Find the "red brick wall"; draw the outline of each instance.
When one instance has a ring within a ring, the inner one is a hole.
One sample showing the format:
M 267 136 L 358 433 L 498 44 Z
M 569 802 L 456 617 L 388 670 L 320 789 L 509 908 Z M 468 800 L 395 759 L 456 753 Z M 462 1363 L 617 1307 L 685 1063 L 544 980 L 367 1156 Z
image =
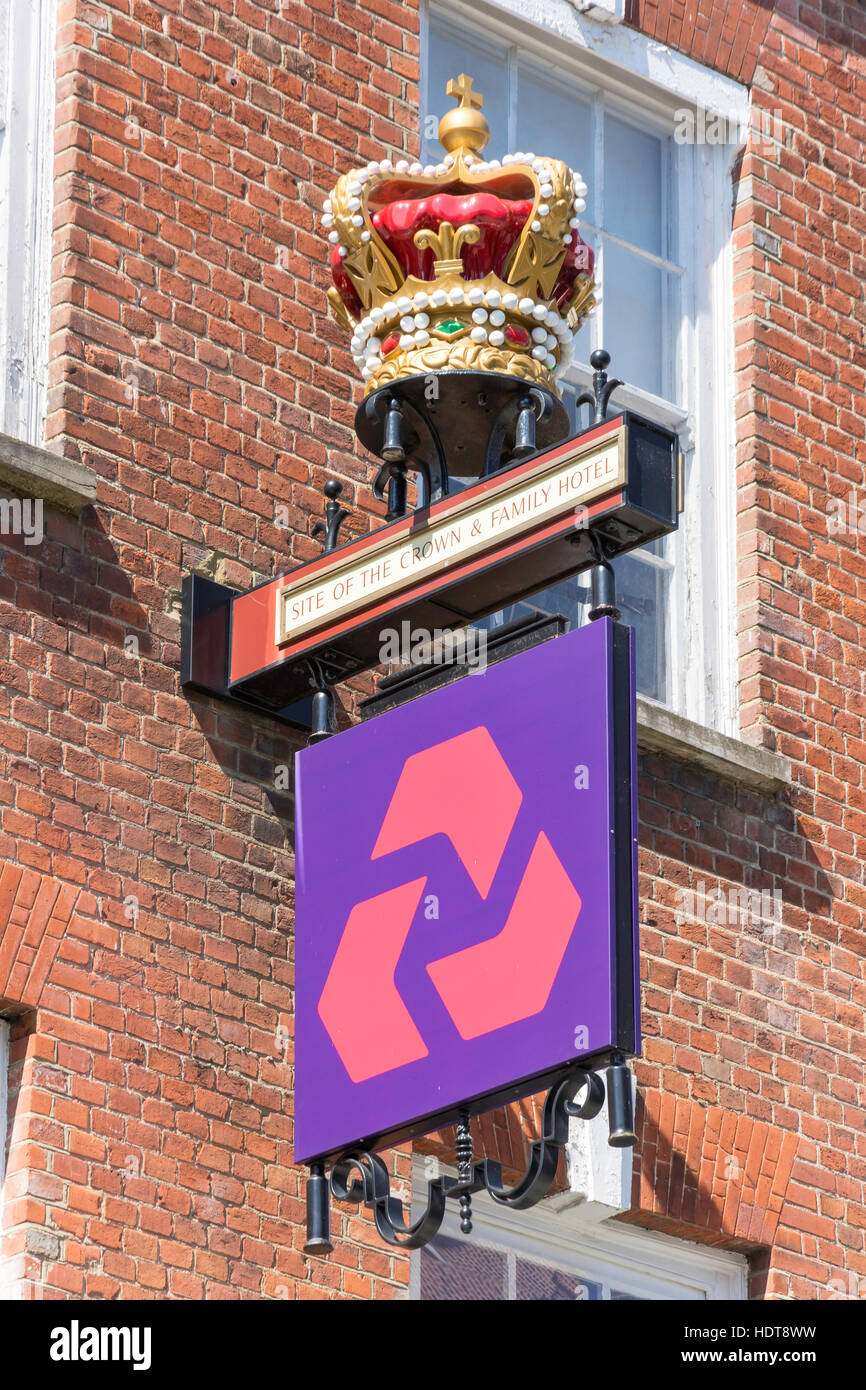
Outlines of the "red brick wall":
M 686 54 L 696 61 L 720 71 L 746 84 L 751 84 L 776 0 L 627 0 L 626 23 L 654 39 Z M 798 0 L 789 0 L 794 9 Z
M 409 1265 L 384 1250 L 367 1223 L 342 1218 L 346 1234 L 327 1263 L 304 1258 L 300 1175 L 291 1167 L 292 848 L 290 799 L 274 790 L 275 766 L 291 762 L 296 740 L 278 725 L 183 695 L 178 687 L 178 592 L 183 572 L 217 552 L 221 578 L 243 587 L 319 550 L 306 534 L 331 471 L 343 476 L 355 531 L 370 526 L 368 471 L 351 431 L 355 385 L 347 341 L 327 317 L 325 249 L 313 218 L 340 173 L 389 147 L 416 152 L 418 23 L 413 7 L 386 3 L 168 3 L 68 0 L 59 10 L 55 240 L 49 440 L 100 475 L 98 503 L 81 524 L 51 512 L 43 547 L 6 546 L 0 579 L 3 742 L 0 859 L 23 866 L 39 903 L 88 885 L 89 905 L 65 933 L 43 986 L 3 973 L 7 1006 L 38 1002 L 13 1120 L 6 1255 L 28 1257 L 26 1291 L 107 1297 L 137 1293 L 183 1297 L 389 1297 L 405 1286 Z M 19 923 L 10 917 L 0 950 L 21 964 Z M 288 505 L 292 531 L 274 525 L 278 503 Z
M 344 337 L 325 315 L 325 244 L 312 219 L 339 172 L 388 148 L 416 151 L 418 18 L 412 7 L 384 4 L 68 2 L 60 5 L 51 440 L 100 474 L 98 506 L 79 523 L 52 512 L 42 548 L 4 543 L 0 573 L 0 860 L 24 867 L 43 907 L 84 889 L 60 938 L 18 922 L 18 884 L 0 945 L 10 958 L 2 1007 L 31 1010 L 18 1032 L 5 1257 L 32 1296 L 391 1297 L 404 1293 L 409 1263 L 387 1252 L 366 1222 L 335 1213 L 336 1250 L 327 1262 L 304 1258 L 300 1174 L 291 1166 L 292 876 L 291 802 L 273 783 L 297 742 L 277 725 L 178 690 L 178 592 L 182 573 L 217 553 L 220 578 L 240 586 L 317 552 L 306 531 L 329 472 L 344 478 L 355 530 L 369 527 L 369 469 L 350 429 L 358 389 Z M 741 168 L 735 221 L 741 697 L 743 734 L 794 759 L 794 789 L 774 802 L 654 755 L 641 764 L 641 888 L 645 1048 L 637 1072 L 643 1095 L 633 1220 L 754 1253 L 755 1294 L 829 1297 L 833 1279 L 866 1277 L 864 1246 L 863 720 L 864 566 L 862 537 L 828 535 L 827 496 L 866 495 L 863 474 L 863 9 L 764 7 L 744 1 L 721 6 L 632 6 L 630 23 L 744 79 L 757 56 L 756 98 L 782 110 L 785 145 L 778 160 L 748 152 Z M 677 890 L 698 883 L 782 890 L 783 926 L 772 936 L 678 915 Z M 509 1167 L 518 1163 L 533 1108 L 483 1123 Z M 45 956 L 59 942 L 41 982 L 25 966 Z M 294 530 L 275 527 L 276 504 L 287 504 Z M 837 47 L 848 25 L 854 53 Z

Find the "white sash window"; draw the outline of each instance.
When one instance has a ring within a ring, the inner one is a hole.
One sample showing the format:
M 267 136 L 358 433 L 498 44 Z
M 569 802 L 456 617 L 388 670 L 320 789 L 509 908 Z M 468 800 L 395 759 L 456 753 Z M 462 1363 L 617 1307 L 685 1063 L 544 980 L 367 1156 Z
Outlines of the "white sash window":
M 598 310 L 581 331 L 574 364 L 561 382 L 576 427 L 589 424 L 588 410 L 574 411 L 575 396 L 591 381 L 590 353 L 599 346 L 611 352 L 611 374 L 625 381 L 613 401 L 679 432 L 685 467 L 685 509 L 678 533 L 617 560 L 618 595 L 624 619 L 637 630 L 638 687 L 641 693 L 723 733 L 736 734 L 733 347 L 733 301 L 731 283 L 732 168 L 746 130 L 749 111 L 747 89 L 634 32 L 578 13 L 570 5 L 528 6 L 522 0 L 437 0 L 424 10 L 422 33 L 423 162 L 438 162 L 437 120 L 450 106 L 444 84 L 461 71 L 472 75 L 492 131 L 487 158 L 518 150 L 561 158 L 581 173 L 590 188 L 580 234 L 593 246 L 601 292 Z M 532 598 L 532 606 L 563 612 L 576 625 L 586 619 L 589 579 L 581 577 Z M 719 130 L 699 112 L 723 113 L 727 143 L 683 143 L 684 135 Z

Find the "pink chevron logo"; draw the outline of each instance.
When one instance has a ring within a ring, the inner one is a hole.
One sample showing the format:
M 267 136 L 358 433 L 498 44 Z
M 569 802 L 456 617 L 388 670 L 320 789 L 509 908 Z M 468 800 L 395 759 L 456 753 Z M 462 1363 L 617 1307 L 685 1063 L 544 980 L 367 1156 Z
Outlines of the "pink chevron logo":
M 504 924 L 495 935 L 429 963 L 426 970 L 461 1038 L 471 1040 L 534 1016 L 545 1008 L 581 911 L 581 898 L 545 833 L 539 831 Z M 379 830 L 371 857 L 376 860 L 441 833 L 448 838 L 480 899 L 486 899 L 505 855 L 524 795 L 486 726 L 479 726 L 407 757 Z M 395 983 L 395 973 L 427 881 L 423 876 L 356 904 L 349 914 L 318 1003 L 318 1014 L 352 1081 L 361 1082 L 428 1056 L 427 1046 Z M 363 975 L 367 990 L 359 994 L 357 982 Z

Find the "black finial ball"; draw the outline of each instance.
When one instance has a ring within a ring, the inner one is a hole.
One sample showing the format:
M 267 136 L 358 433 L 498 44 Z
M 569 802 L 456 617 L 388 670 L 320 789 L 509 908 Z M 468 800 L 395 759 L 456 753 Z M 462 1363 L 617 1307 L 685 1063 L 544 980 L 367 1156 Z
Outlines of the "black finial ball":
M 590 363 L 595 370 L 605 371 L 609 365 L 611 360 L 610 354 L 604 348 L 598 348 L 591 353 L 590 358 Z
M 343 486 L 341 482 L 336 479 L 331 479 L 325 484 L 324 491 L 326 497 L 335 501 L 340 496 L 343 490 Z

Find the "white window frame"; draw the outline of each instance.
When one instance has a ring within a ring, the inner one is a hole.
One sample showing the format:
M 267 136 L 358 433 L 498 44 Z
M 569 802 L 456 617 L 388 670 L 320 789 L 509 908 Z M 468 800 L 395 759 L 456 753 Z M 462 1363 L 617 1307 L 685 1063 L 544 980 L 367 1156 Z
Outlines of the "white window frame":
M 515 1301 L 515 1264 L 518 1255 L 602 1285 L 604 1298 L 612 1287 L 642 1300 L 661 1301 L 727 1300 L 744 1302 L 748 1297 L 748 1261 L 744 1256 L 613 1221 L 581 1222 L 572 1207 L 557 1215 L 546 1201 L 523 1213 L 494 1204 L 486 1195 L 473 1197 L 473 1233 L 465 1238 L 459 1231 L 459 1213 L 448 1209 L 440 1234 L 459 1241 L 478 1242 L 505 1252 L 507 1258 L 509 1301 Z M 430 1160 L 418 1154 L 413 1159 L 413 1206 L 418 1210 L 426 1192 Z M 415 1251 L 410 1261 L 410 1299 L 420 1301 L 420 1252 Z M 441 1173 L 454 1172 L 442 1165 Z
M 0 6 L 0 432 L 36 446 L 43 446 L 46 413 L 51 275 L 55 109 L 55 45 L 57 0 L 5 0 Z
M 666 632 L 671 645 L 669 707 L 696 722 L 733 736 L 737 735 L 735 453 L 731 223 L 732 211 L 731 169 L 738 152 L 733 146 L 678 145 L 671 186 L 678 228 L 694 228 L 694 248 L 705 247 L 709 263 L 708 277 L 685 276 L 674 398 L 668 401 L 636 388 L 619 388 L 615 401 L 679 432 L 685 467 L 684 514 L 670 546 L 677 547 Z M 438 109 L 426 88 L 429 13 L 464 31 L 544 63 L 556 73 L 650 129 L 674 136 L 676 113 L 695 106 L 724 117 L 729 129 L 746 129 L 749 113 L 749 89 L 624 26 L 606 24 L 576 10 L 563 0 L 427 0 L 422 9 L 421 110 Z M 579 388 L 591 382 L 590 363 L 575 363 L 563 380 Z
M 10 1024 L 0 1017 L 0 1232 L 3 1228 L 3 1217 L 4 1201 L 3 1190 L 5 1179 L 6 1157 L 6 1147 L 8 1135 L 9 1105 L 8 1093 Z

